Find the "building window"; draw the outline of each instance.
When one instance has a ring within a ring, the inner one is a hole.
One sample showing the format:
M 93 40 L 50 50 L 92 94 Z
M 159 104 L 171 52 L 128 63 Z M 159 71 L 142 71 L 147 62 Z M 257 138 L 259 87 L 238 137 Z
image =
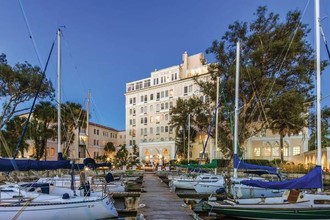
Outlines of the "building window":
M 142 82 L 137 82 L 136 85 L 136 90 L 142 89 L 143 87 Z
M 168 114 L 165 114 L 165 120 L 168 121 Z
M 52 147 L 50 150 L 50 156 L 54 156 L 55 154 L 55 149 Z
M 144 98 L 144 102 L 147 103 L 147 95 L 145 95 Z
M 193 87 L 193 85 L 189 85 L 188 89 L 188 93 L 192 93 Z
M 146 126 L 147 122 L 147 117 L 144 117 L 144 123 Z
M 294 146 L 293 149 L 293 155 L 299 155 L 300 153 L 300 148 L 301 150 L 300 146 Z
M 260 147 L 254 147 L 253 152 L 254 156 L 256 157 L 260 157 L 261 154 Z
M 143 124 L 144 122 L 144 120 L 142 116 L 140 119 L 140 123 Z
M 169 97 L 173 97 L 173 89 L 170 89 L 169 92 Z
M 142 106 L 140 109 L 140 113 L 142 114 L 144 112 L 144 108 Z
M 184 95 L 187 95 L 188 93 L 188 86 L 184 86 Z
M 157 92 L 156 96 L 156 100 L 159 100 L 160 98 L 160 92 Z
M 166 132 L 170 131 L 168 130 L 168 126 L 165 126 L 165 132 Z
M 155 117 L 156 123 L 160 123 L 160 116 L 157 116 Z
M 150 123 L 153 123 L 153 116 L 150 116 Z
M 94 134 L 96 134 L 96 129 L 94 129 Z
M 265 147 L 264 150 L 264 156 L 269 157 L 271 156 L 271 146 L 269 142 L 267 142 Z
M 146 80 L 144 82 L 144 88 L 150 87 L 150 79 Z
M 275 157 L 279 157 L 280 155 L 280 150 L 279 143 L 277 142 L 275 142 L 273 146 L 272 153 L 273 156 Z
M 150 100 L 153 100 L 153 94 L 150 94 Z
M 143 131 L 144 131 L 142 127 L 140 130 L 140 134 L 143 135 Z

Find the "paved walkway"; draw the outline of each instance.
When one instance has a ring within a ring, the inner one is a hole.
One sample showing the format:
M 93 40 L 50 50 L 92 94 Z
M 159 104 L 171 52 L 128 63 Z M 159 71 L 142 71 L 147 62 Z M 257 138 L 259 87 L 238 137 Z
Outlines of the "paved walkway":
M 142 215 L 146 220 L 158 219 L 156 220 L 165 219 L 170 219 L 191 220 L 195 214 L 184 202 L 182 198 L 181 200 L 174 192 L 171 192 L 169 187 L 156 175 L 152 173 L 145 173 L 143 180 L 143 190 L 146 192 L 142 192 L 140 198 L 140 204 L 137 211 L 137 216 L 141 219 Z

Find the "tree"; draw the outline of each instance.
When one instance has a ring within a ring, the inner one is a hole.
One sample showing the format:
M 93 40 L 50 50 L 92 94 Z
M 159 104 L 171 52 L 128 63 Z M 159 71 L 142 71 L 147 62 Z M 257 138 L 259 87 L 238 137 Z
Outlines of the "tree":
M 0 146 L 1 146 L 0 150 L 2 158 L 3 157 L 12 157 L 16 151 L 16 147 L 20 138 L 26 118 L 24 117 L 15 116 L 15 117 L 11 119 L 7 122 L 5 130 L 2 132 L 3 136 L 6 141 L 6 143 L 2 143 Z M 21 153 L 22 157 L 24 157 L 24 151 L 28 149 L 29 146 L 27 142 L 26 143 L 27 137 L 24 137 L 21 148 L 19 149 Z M 6 150 L 5 144 L 9 147 Z
M 206 130 L 207 128 L 204 122 L 207 120 L 201 120 L 201 116 L 207 118 L 206 115 L 210 112 L 203 112 L 203 108 L 204 104 L 199 98 L 195 96 L 193 98 L 186 100 L 179 98 L 176 103 L 176 105 L 170 111 L 171 119 L 169 125 L 175 128 L 176 138 L 177 154 L 186 157 L 188 152 L 185 148 L 185 146 L 188 146 L 188 129 L 190 129 L 190 140 L 194 140 L 197 135 L 197 129 L 202 132 Z M 188 125 L 188 117 L 190 117 L 190 128 Z M 195 121 L 194 117 L 196 115 L 197 119 Z
M 305 99 L 303 94 L 295 92 L 296 91 L 292 91 L 283 94 L 283 95 L 276 97 L 272 101 L 272 110 L 268 112 L 269 122 L 269 128 L 272 129 L 273 133 L 278 133 L 280 136 L 280 152 L 281 162 L 285 161 L 284 160 L 284 151 L 283 140 L 286 135 L 290 136 L 294 134 L 299 134 L 303 129 L 303 128 L 307 126 L 308 120 L 308 116 L 306 108 L 304 104 Z
M 18 63 L 12 67 L 8 64 L 6 59 L 6 55 L 2 54 L 0 56 L 0 99 L 3 106 L 2 111 L 0 114 L 0 129 L 2 129 L 12 117 L 16 113 L 20 110 L 17 109 L 19 105 L 32 99 L 35 97 L 39 86 L 42 73 L 39 67 L 33 66 L 27 62 L 22 64 Z M 52 86 L 51 82 L 44 78 L 42 83 L 38 97 L 39 99 L 50 98 L 54 97 L 54 90 Z
M 219 142 L 219 146 L 228 148 L 225 151 L 230 152 L 232 148 L 233 132 L 231 121 L 233 116 L 235 95 L 236 45 L 237 40 L 241 42 L 241 54 L 239 88 L 239 143 L 241 146 L 245 140 L 265 128 L 276 129 L 277 123 L 273 123 L 278 119 L 276 113 L 270 115 L 270 111 L 285 111 L 278 108 L 287 108 L 279 103 L 278 97 L 289 97 L 292 93 L 301 94 L 303 104 L 312 99 L 311 92 L 313 88 L 314 63 L 313 50 L 310 45 L 305 39 L 310 30 L 306 24 L 301 23 L 301 13 L 298 11 L 288 11 L 285 22 L 280 22 L 279 15 L 272 13 L 267 13 L 267 7 L 259 7 L 255 14 L 256 18 L 250 23 L 237 21 L 231 25 L 220 41 L 214 41 L 211 47 L 208 48 L 206 52 L 214 55 L 216 62 L 210 65 L 209 69 L 211 80 L 207 81 L 196 78 L 196 82 L 202 89 L 203 93 L 209 97 L 215 104 L 216 100 L 216 78 L 220 77 L 222 81 L 221 86 L 221 98 L 220 103 L 223 103 L 219 110 L 219 128 L 222 135 Z M 291 127 L 292 131 L 301 128 L 301 124 L 292 123 L 297 127 Z M 322 62 L 322 68 L 328 63 Z
M 330 124 L 330 107 L 326 106 L 322 109 L 321 116 L 322 114 L 321 125 L 321 143 L 322 147 L 326 147 L 330 146 L 329 130 Z M 311 133 L 308 146 L 309 146 L 309 150 L 315 150 L 317 145 L 316 140 L 317 135 L 316 132 L 316 117 L 315 113 L 311 113 L 309 116 L 309 127 L 311 131 Z
M 126 148 L 126 145 L 123 145 L 117 152 L 115 157 L 117 166 L 120 166 L 127 165 L 129 160 L 129 154 Z
M 116 148 L 112 142 L 107 142 L 105 146 L 104 145 L 104 150 L 107 155 L 110 154 L 115 153 L 116 149 Z
M 86 121 L 87 113 L 82 107 L 79 103 L 69 102 L 67 102 L 61 105 L 62 112 L 61 123 L 61 128 L 62 138 L 61 142 L 64 143 L 63 152 L 63 156 L 69 157 L 70 153 L 70 147 L 74 141 L 75 137 L 75 130 L 76 132 L 77 128 L 79 133 L 81 127 L 86 128 Z
M 35 149 L 36 155 L 33 156 L 35 156 L 37 160 L 39 160 L 44 156 L 46 161 L 46 157 L 47 153 L 46 151 L 47 147 L 47 141 L 50 139 L 54 139 L 56 136 L 54 123 L 56 120 L 56 116 L 57 114 L 55 106 L 50 103 L 51 102 L 41 102 L 35 106 L 35 109 L 33 115 L 33 119 L 32 119 L 30 124 L 31 138 L 34 142 Z

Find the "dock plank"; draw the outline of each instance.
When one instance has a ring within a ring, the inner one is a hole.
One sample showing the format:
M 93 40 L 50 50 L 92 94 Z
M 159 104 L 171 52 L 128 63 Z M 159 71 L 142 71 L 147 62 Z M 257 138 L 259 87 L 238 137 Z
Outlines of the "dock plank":
M 159 177 L 152 173 L 145 173 L 143 180 L 143 186 L 144 192 L 141 193 L 140 198 L 140 205 L 137 211 L 137 216 L 143 216 L 146 220 L 158 219 L 178 219 L 189 220 L 194 218 L 195 213 L 186 205 L 182 199 L 180 199 L 173 191 L 172 193 L 170 189 Z

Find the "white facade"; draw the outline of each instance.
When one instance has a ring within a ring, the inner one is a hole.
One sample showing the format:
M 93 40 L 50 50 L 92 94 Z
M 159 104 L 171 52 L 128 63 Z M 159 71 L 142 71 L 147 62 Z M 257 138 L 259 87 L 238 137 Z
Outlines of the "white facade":
M 199 87 L 195 83 L 192 76 L 197 75 L 203 75 L 207 74 L 207 67 L 206 62 L 202 53 L 191 56 L 184 52 L 182 64 L 151 72 L 151 77 L 132 82 L 126 83 L 126 146 L 131 147 L 136 144 L 139 148 L 140 160 L 150 161 L 154 160 L 158 162 L 162 161 L 167 161 L 175 158 L 175 133 L 169 125 L 170 117 L 169 113 L 171 108 L 175 105 L 178 98 L 188 98 L 199 92 Z

